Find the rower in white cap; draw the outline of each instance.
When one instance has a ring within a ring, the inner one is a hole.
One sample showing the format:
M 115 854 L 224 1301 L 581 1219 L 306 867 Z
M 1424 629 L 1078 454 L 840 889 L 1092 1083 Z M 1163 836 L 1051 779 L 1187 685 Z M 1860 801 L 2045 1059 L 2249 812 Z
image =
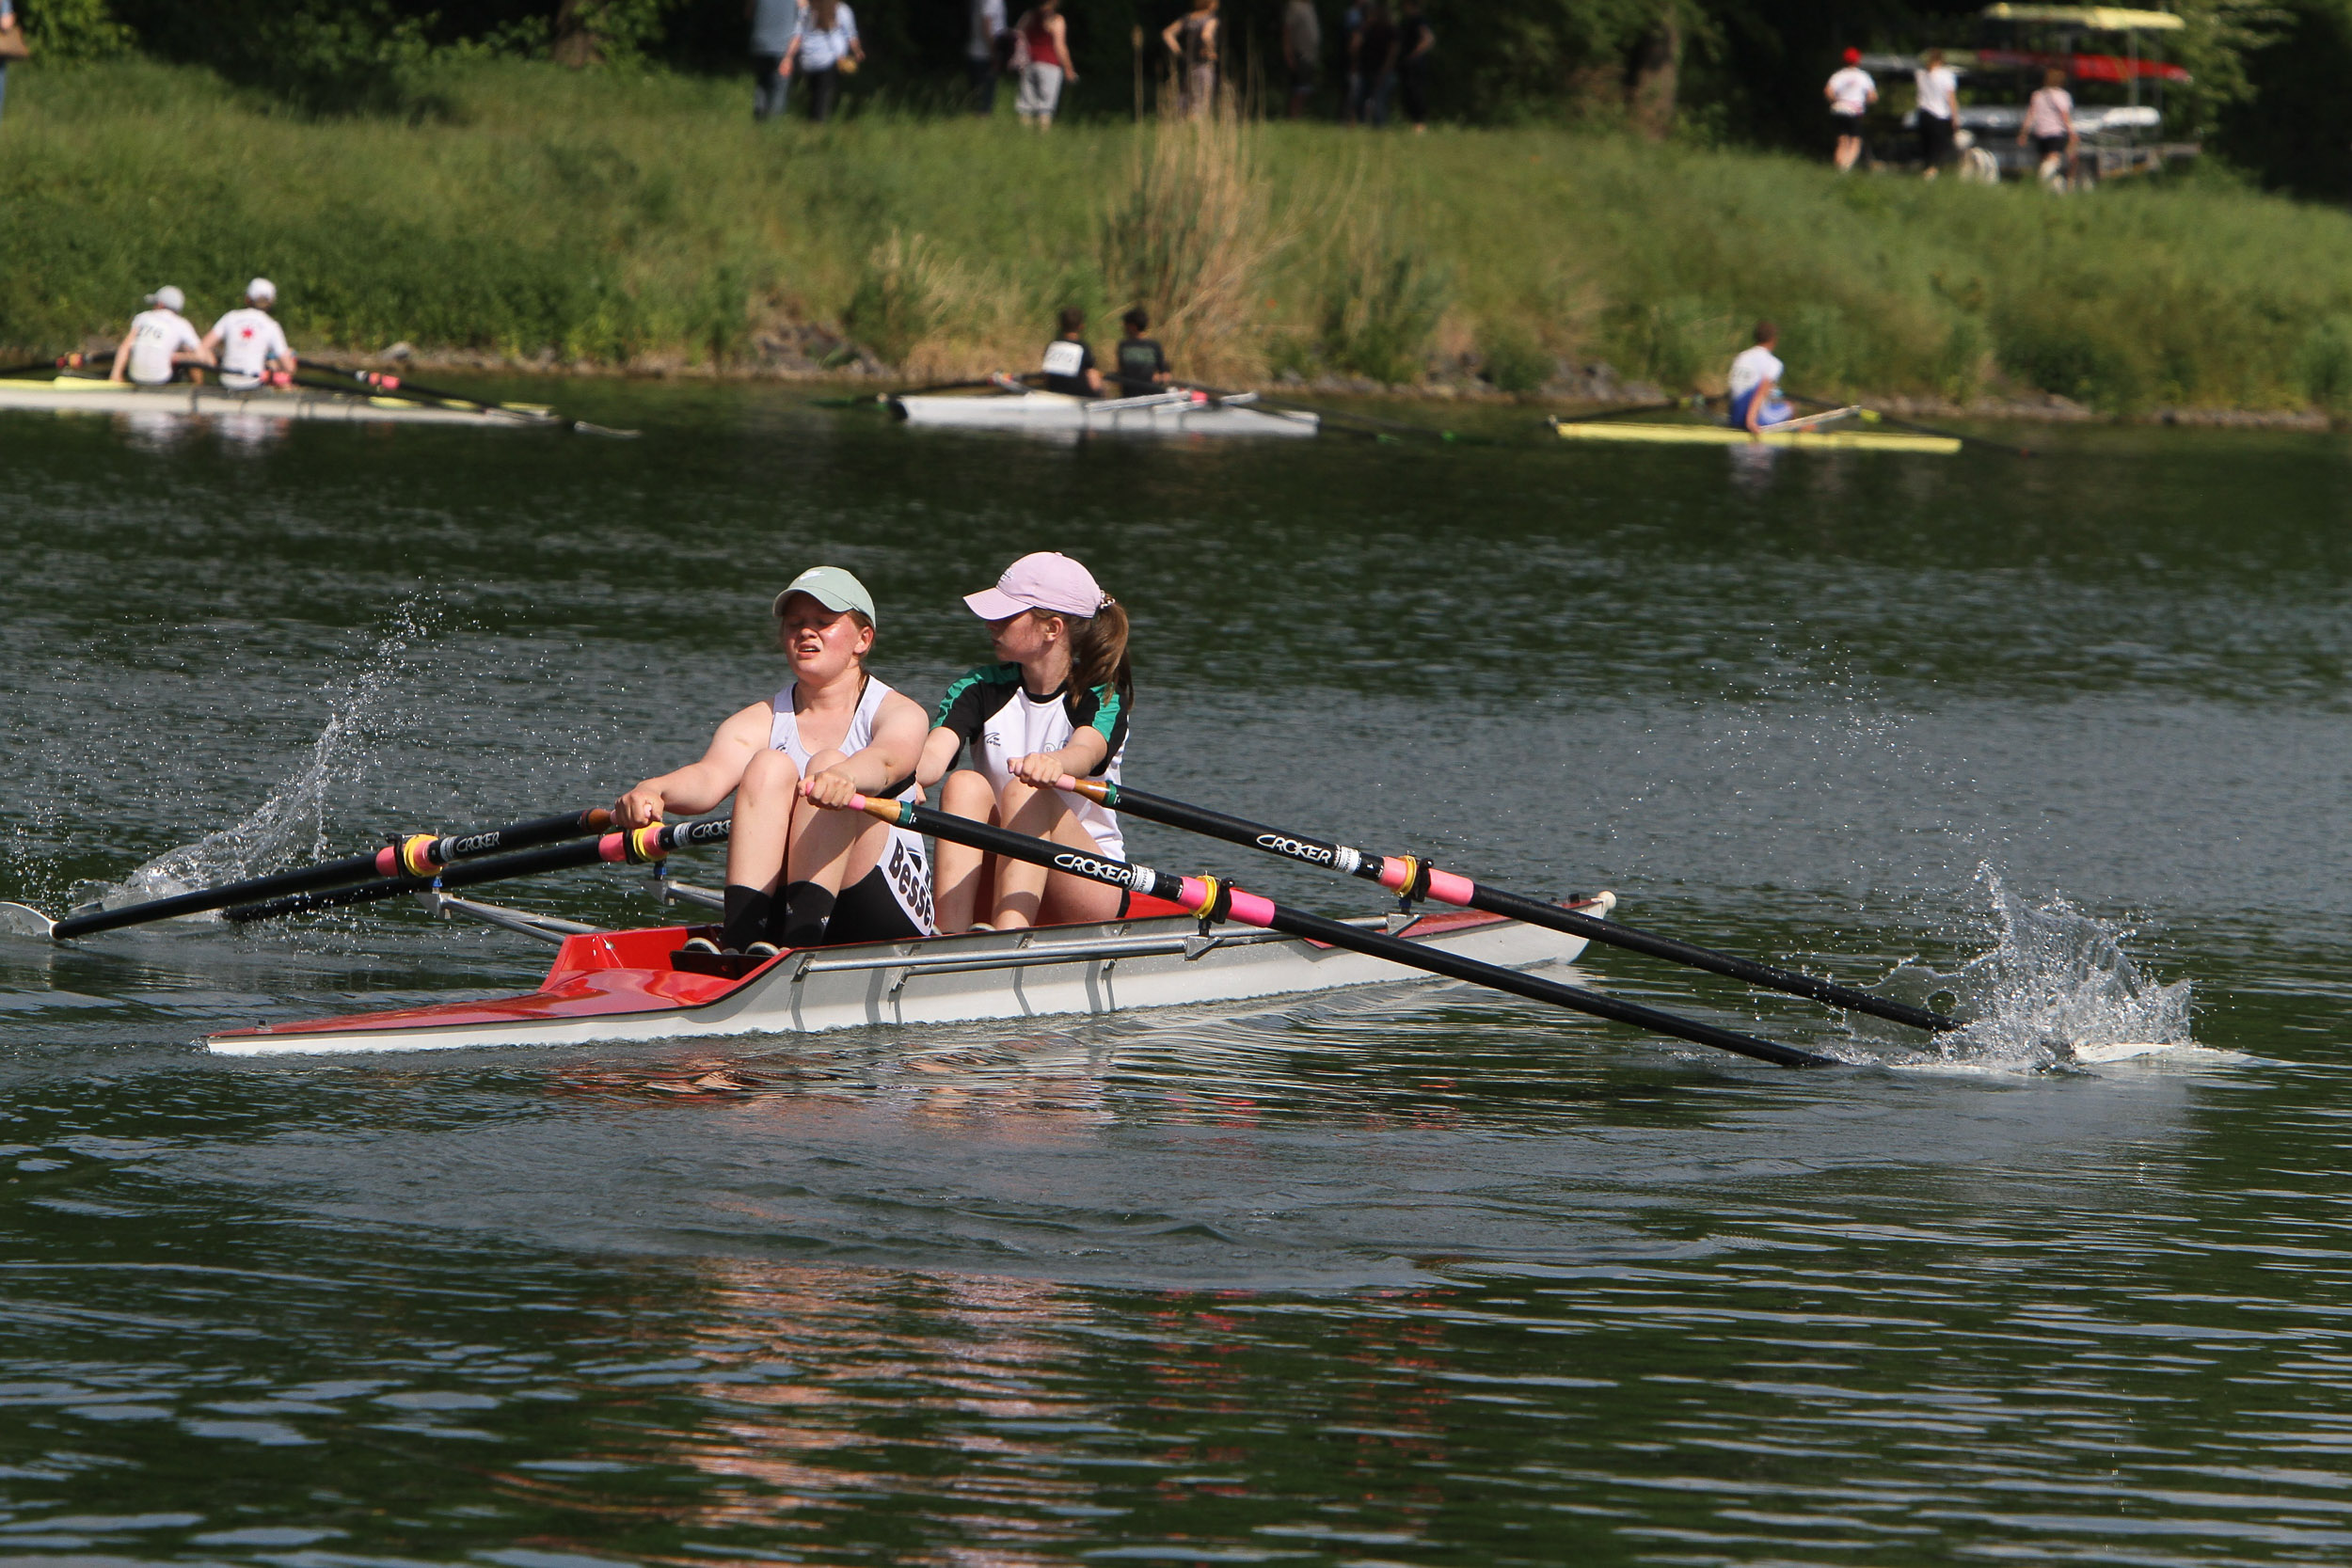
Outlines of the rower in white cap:
M 135 315 L 114 356 L 108 379 L 119 383 L 126 380 L 140 385 L 162 385 L 171 381 L 179 366 L 213 366 L 216 361 L 182 313 L 186 302 L 180 289 L 167 285 L 145 297 L 149 308 Z
M 275 285 L 265 277 L 255 277 L 246 288 L 246 306 L 229 311 L 220 318 L 203 340 L 204 349 L 217 356 L 223 387 L 245 390 L 267 383 L 285 386 L 299 366 L 282 329 L 268 311 L 278 296 Z

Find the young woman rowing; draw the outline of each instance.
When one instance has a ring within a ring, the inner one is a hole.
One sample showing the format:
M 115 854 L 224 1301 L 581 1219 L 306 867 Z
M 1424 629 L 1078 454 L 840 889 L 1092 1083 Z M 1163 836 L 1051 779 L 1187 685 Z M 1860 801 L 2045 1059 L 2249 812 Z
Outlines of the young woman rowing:
M 1013 562 L 993 589 L 967 595 L 965 602 L 986 624 L 999 662 L 974 670 L 951 685 L 936 714 L 915 774 L 922 786 L 940 785 L 939 809 L 1120 860 L 1125 854 L 1117 815 L 1089 800 L 1062 794 L 1052 785 L 1063 774 L 1119 780 L 1132 702 L 1126 614 L 1080 562 L 1056 553 L 1035 553 Z M 1118 918 L 1125 898 L 1118 889 L 942 841 L 937 847 L 935 905 L 942 932 L 971 929 L 979 911 L 995 928 Z M 965 747 L 970 747 L 974 768 L 948 771 Z
M 755 955 L 821 943 L 891 940 L 930 934 L 930 878 L 920 835 L 838 809 L 855 794 L 892 800 L 909 795 L 927 727 L 921 707 L 866 673 L 863 661 L 874 643 L 876 617 L 872 598 L 854 576 L 837 567 L 817 567 L 802 573 L 773 602 L 793 681 L 771 699 L 747 706 L 722 723 L 699 762 L 642 782 L 621 797 L 613 808 L 626 827 L 709 811 L 734 793 L 722 939 L 717 947 Z

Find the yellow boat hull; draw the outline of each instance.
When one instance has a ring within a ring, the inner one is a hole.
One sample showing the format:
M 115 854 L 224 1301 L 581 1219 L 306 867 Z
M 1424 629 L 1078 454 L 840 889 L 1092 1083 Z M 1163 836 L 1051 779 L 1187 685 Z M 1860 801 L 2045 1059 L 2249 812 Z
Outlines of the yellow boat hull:
M 1963 444 L 1958 438 L 1889 432 L 1843 430 L 1767 431 L 1757 437 L 1728 426 L 1699 424 L 1662 424 L 1604 421 L 1563 421 L 1556 419 L 1551 421 L 1563 439 L 1612 442 L 1731 446 L 1761 445 L 1817 451 L 1865 451 L 1951 455 L 1959 452 Z

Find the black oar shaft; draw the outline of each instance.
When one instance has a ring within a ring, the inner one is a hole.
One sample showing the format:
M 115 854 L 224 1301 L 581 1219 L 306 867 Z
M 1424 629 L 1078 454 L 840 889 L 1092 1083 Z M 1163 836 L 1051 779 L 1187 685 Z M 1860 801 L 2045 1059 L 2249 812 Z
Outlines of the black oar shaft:
M 1788 969 L 1694 945 L 1668 936 L 1582 914 L 1549 902 L 1484 886 L 1407 857 L 1385 857 L 1263 826 L 1120 784 L 1090 781 L 1071 781 L 1084 794 L 1116 810 L 1307 863 L 1341 871 L 1405 892 L 1502 915 L 1617 947 L 1930 1031 L 1956 1030 L 1962 1024 L 1948 1017 Z
M 1186 878 L 1120 862 L 910 802 L 859 800 L 853 803 L 878 817 L 942 839 L 1181 904 L 1212 920 L 1231 919 L 1668 1036 L 1786 1067 L 1834 1065 L 1834 1059 L 1604 995 L 1282 906 L 1212 878 Z
M 650 863 L 663 859 L 676 848 L 723 841 L 729 836 L 731 819 L 717 819 L 603 834 L 593 842 L 562 844 L 520 853 L 468 861 L 428 875 L 399 875 L 325 891 L 299 893 L 225 910 L 223 919 L 238 924 L 373 902 L 437 888 L 465 887 L 600 863 Z
M 60 940 L 324 889 L 402 869 L 434 868 L 476 856 L 600 832 L 612 821 L 606 808 L 593 808 L 459 835 L 416 835 L 380 849 L 285 872 L 61 919 L 53 927 L 52 937 Z

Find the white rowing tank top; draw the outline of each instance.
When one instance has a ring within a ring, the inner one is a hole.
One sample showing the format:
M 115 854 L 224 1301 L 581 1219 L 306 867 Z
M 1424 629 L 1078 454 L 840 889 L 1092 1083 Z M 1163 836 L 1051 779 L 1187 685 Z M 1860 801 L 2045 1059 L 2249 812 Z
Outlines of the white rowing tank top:
M 924 933 L 932 931 L 932 889 L 925 840 L 919 832 L 894 825 L 889 830 L 892 843 L 880 864 L 898 903 Z M 786 752 L 804 779 L 813 754 L 801 738 L 794 704 L 797 681 L 779 691 L 773 699 L 770 749 Z M 894 693 L 891 687 L 867 675 L 838 751 L 847 757 L 872 744 L 875 717 L 883 702 Z M 912 773 L 892 799 L 904 800 L 914 794 L 916 787 Z

